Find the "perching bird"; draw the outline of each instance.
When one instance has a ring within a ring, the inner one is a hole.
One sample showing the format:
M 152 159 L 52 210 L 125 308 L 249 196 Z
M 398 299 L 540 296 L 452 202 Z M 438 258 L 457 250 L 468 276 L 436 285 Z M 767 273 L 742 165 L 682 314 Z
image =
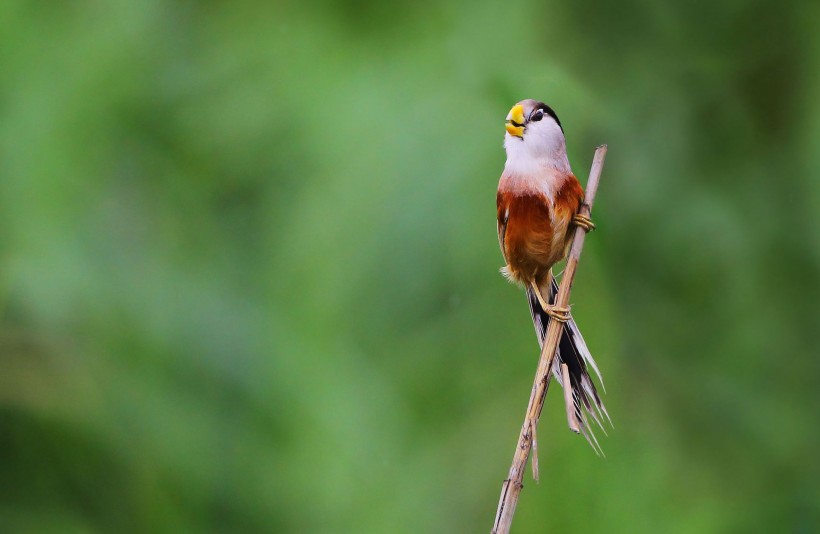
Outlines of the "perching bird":
M 522 285 L 526 290 L 539 345 L 543 345 L 550 316 L 565 322 L 557 356 L 553 361 L 552 372 L 562 386 L 571 388 L 572 406 L 568 408 L 568 414 L 575 414 L 575 422 L 570 416 L 569 427 L 581 432 L 596 449 L 597 441 L 588 423 L 588 414 L 603 428 L 602 419 L 609 417 L 588 372 L 590 366 L 603 384 L 599 371 L 568 309 L 553 306 L 558 287 L 552 275 L 552 266 L 566 257 L 577 225 L 588 231 L 595 227 L 589 219 L 578 213 L 584 199 L 584 191 L 570 168 L 562 126 L 554 111 L 544 103 L 528 99 L 515 104 L 506 118 L 505 146 L 507 158 L 497 191 L 497 226 L 499 243 L 506 263 L 501 272 L 509 279 Z M 567 364 L 570 384 L 563 384 L 561 363 Z

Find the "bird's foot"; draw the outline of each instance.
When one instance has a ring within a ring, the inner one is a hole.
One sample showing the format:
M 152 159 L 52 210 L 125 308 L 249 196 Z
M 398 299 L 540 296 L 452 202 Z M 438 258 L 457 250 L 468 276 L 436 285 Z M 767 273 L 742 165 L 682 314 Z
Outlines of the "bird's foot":
M 543 298 L 537 286 L 534 282 L 530 282 L 532 287 L 541 307 L 545 313 L 554 319 L 560 322 L 568 322 L 571 318 L 569 307 L 564 307 L 548 304 Z
M 586 232 L 589 232 L 595 229 L 595 225 L 590 218 L 584 215 L 580 214 L 576 214 L 572 219 L 573 224 L 581 228 Z
M 571 319 L 570 308 L 569 306 L 563 307 L 553 305 L 549 305 L 548 307 L 544 308 L 545 313 L 549 315 L 553 319 L 559 322 L 563 323 L 567 322 Z

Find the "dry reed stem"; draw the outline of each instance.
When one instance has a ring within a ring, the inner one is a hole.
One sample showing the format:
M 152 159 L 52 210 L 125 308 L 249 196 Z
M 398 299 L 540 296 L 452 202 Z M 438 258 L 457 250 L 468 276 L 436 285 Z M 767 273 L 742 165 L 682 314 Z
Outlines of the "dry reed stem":
M 521 429 L 513 460 L 508 477 L 503 483 L 492 534 L 508 534 L 523 484 L 523 479 L 527 461 L 532 449 L 534 477 L 538 479 L 537 447 L 535 430 L 543 407 L 550 377 L 550 372 L 563 328 L 563 323 L 550 319 L 542 349 L 538 366 L 524 422 Z M 569 296 L 586 234 L 583 229 L 577 227 L 554 305 L 560 307 L 568 306 Z M 578 213 L 589 217 L 596 194 L 608 146 L 603 145 L 596 148 L 588 180 L 584 203 Z M 565 380 L 565 388 L 568 388 L 568 380 Z

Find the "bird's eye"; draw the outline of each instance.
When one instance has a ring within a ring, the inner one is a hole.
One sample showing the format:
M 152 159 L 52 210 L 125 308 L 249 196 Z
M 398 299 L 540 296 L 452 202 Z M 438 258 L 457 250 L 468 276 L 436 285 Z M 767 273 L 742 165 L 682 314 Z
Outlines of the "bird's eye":
M 543 110 L 538 109 L 532 116 L 531 115 L 530 121 L 536 122 L 541 120 L 543 117 Z

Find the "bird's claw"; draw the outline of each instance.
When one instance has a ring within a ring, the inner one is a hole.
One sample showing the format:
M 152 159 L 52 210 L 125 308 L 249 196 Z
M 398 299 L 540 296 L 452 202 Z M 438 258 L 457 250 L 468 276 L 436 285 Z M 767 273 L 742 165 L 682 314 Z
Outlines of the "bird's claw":
M 563 307 L 552 305 L 550 305 L 543 309 L 549 316 L 555 320 L 563 323 L 568 322 L 571 318 L 570 307 Z
M 590 218 L 584 215 L 580 214 L 576 214 L 572 219 L 573 224 L 581 228 L 586 232 L 589 232 L 597 228 Z

